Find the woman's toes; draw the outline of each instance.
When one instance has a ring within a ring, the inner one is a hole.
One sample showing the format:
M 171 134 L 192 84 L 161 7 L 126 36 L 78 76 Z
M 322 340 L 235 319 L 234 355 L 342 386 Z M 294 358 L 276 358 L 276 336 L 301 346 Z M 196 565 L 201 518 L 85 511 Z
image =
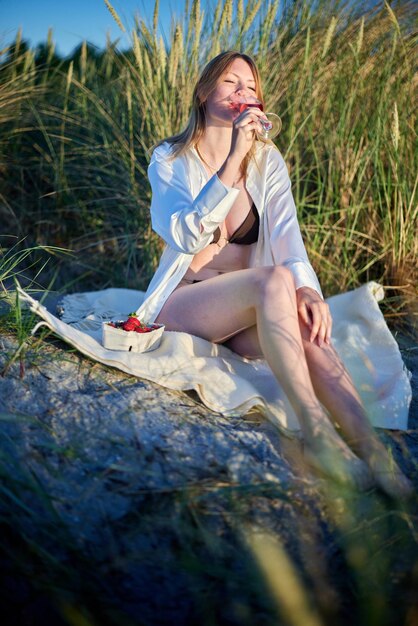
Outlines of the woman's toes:
M 375 471 L 374 474 L 375 480 L 377 484 L 386 494 L 395 499 L 408 499 L 416 492 L 413 484 L 399 469 L 397 472 L 389 471 Z
M 304 458 L 311 468 L 326 476 L 335 480 L 345 485 L 362 491 L 371 488 L 374 484 L 373 476 L 365 463 L 353 455 L 344 459 L 333 451 L 330 452 L 324 448 L 322 451 L 309 449 L 309 447 L 304 447 Z

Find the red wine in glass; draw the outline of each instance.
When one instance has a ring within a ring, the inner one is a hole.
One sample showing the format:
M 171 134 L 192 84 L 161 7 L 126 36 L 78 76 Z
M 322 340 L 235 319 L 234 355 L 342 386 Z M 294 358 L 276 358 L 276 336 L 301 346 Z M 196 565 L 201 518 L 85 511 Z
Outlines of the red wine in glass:
M 254 107 L 257 108 L 262 111 L 264 110 L 263 105 L 261 102 L 257 103 L 246 102 L 244 103 L 240 103 L 239 108 L 239 112 L 241 113 L 246 109 L 250 107 Z
M 253 107 L 260 109 L 258 110 L 264 111 L 263 104 L 260 102 L 247 102 L 243 103 L 240 103 L 239 110 L 241 114 L 246 108 Z M 268 133 L 272 130 L 273 126 L 272 122 L 267 119 L 260 118 L 259 120 L 264 132 L 264 134 L 267 138 Z
M 253 94 L 246 95 L 239 95 L 235 93 L 230 95 L 230 100 L 232 107 L 241 113 L 249 107 L 254 107 L 264 112 L 264 108 L 262 102 L 257 99 Z M 265 118 L 260 118 L 259 121 L 263 129 L 262 136 L 266 139 L 275 137 L 280 131 L 282 125 L 280 117 L 275 114 L 267 112 L 265 114 Z

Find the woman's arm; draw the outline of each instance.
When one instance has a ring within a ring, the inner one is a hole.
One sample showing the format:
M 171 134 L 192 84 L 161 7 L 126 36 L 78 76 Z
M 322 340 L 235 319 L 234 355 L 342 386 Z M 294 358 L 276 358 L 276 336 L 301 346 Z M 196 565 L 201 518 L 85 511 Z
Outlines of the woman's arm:
M 151 216 L 153 229 L 172 247 L 181 252 L 189 254 L 195 254 L 206 247 L 211 242 L 213 233 L 224 220 L 238 195 L 240 190 L 228 186 L 215 174 L 201 190 L 196 199 L 192 197 L 189 180 L 191 172 L 186 169 L 184 159 L 168 159 L 169 151 L 165 145 L 155 149 L 148 170 L 148 175 L 152 189 Z
M 291 189 L 291 183 L 285 161 L 278 150 L 273 149 L 270 154 L 266 182 L 266 194 L 265 209 L 270 237 L 270 246 L 275 265 L 284 265 L 292 271 L 297 289 L 304 286 L 309 287 L 322 296 L 322 292 L 316 275 L 309 261 L 298 223 L 296 208 Z
M 291 183 L 286 164 L 282 156 L 277 150 L 273 150 L 270 156 L 266 184 L 266 202 L 265 209 L 269 227 L 271 251 L 275 264 L 288 267 L 294 276 L 299 314 L 303 321 L 311 330 L 310 341 L 316 340 L 320 346 L 325 342 L 330 343 L 332 323 L 328 305 L 324 301 L 318 279 L 308 258 L 299 227 L 296 208 L 291 190 Z

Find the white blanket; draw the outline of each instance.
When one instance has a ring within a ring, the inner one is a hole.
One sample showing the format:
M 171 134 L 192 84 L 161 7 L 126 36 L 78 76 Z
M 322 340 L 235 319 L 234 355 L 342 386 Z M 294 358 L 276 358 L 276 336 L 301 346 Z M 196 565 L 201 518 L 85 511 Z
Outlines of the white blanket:
M 137 309 L 143 300 L 144 292 L 123 289 L 106 290 L 65 296 L 62 302 L 62 320 L 55 317 L 47 309 L 20 289 L 20 296 L 44 321 L 37 324 L 33 332 L 41 325 L 46 325 L 55 333 L 88 357 L 138 377 L 146 379 L 175 390 L 195 390 L 204 404 L 211 410 L 227 415 L 244 416 L 253 406 L 287 435 L 300 436 L 300 428 L 297 418 L 266 362 L 262 359 L 252 360 L 242 358 L 227 348 L 186 333 L 165 331 L 159 349 L 143 354 L 107 350 L 101 344 L 101 325 L 104 320 L 124 319 L 130 311 Z M 334 322 L 332 341 L 352 376 L 365 405 L 371 423 L 375 426 L 392 429 L 407 429 L 408 413 L 411 396 L 410 376 L 405 368 L 396 342 L 389 330 L 378 305 L 384 295 L 382 287 L 376 283 L 370 282 L 355 290 L 327 299 Z

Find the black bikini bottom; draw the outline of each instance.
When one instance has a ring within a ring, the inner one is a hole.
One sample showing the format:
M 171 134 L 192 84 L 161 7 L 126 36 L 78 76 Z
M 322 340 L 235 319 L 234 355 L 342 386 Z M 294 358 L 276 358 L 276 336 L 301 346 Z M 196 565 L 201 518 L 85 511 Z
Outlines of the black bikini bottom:
M 184 283 L 188 284 L 192 284 L 200 282 L 202 282 L 203 281 L 198 279 L 196 280 L 191 280 L 182 278 L 179 284 L 183 282 Z

